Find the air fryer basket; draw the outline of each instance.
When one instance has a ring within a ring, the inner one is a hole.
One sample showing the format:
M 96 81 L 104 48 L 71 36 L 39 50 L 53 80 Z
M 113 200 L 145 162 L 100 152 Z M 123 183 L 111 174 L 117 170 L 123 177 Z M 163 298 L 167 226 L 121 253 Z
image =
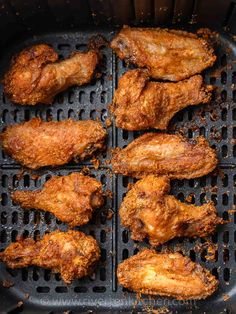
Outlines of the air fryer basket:
M 172 122 L 172 130 L 180 131 L 190 138 L 202 134 L 209 140 L 211 145 L 216 148 L 220 162 L 218 169 L 212 175 L 192 180 L 172 181 L 172 193 L 181 200 L 191 199 L 192 203 L 199 204 L 207 200 L 213 200 L 218 208 L 219 215 L 230 222 L 219 228 L 218 233 L 211 238 L 215 250 L 215 259 L 208 259 L 207 242 L 199 239 L 194 240 L 182 239 L 171 241 L 168 247 L 182 252 L 209 269 L 219 278 L 220 284 L 219 291 L 205 301 L 180 302 L 166 298 L 142 296 L 139 300 L 135 293 L 129 292 L 118 285 L 115 272 L 118 264 L 124 259 L 136 253 L 144 244 L 134 243 L 130 238 L 130 234 L 121 226 L 117 212 L 128 185 L 134 181 L 130 178 L 113 175 L 106 160 L 110 158 L 111 149 L 116 146 L 123 147 L 140 134 L 139 132 L 129 132 L 118 129 L 113 124 L 108 129 L 109 136 L 107 153 L 100 155 L 101 165 L 97 171 L 89 161 L 79 165 L 72 163 L 59 168 L 34 172 L 24 171 L 10 158 L 1 153 L 1 166 L 0 249 L 3 249 L 19 235 L 35 237 L 41 237 L 45 232 L 57 229 L 66 230 L 67 226 L 55 219 L 53 215 L 37 211 L 24 211 L 12 203 L 10 193 L 15 188 L 34 190 L 40 188 L 51 175 L 63 175 L 84 169 L 103 183 L 104 191 L 112 191 L 113 199 L 107 198 L 105 206 L 96 212 L 91 222 L 80 229 L 96 238 L 100 244 L 102 255 L 101 260 L 95 272 L 91 277 L 75 281 L 67 287 L 58 275 L 37 267 L 32 267 L 16 270 L 7 269 L 4 264 L 0 265 L 0 291 L 1 298 L 0 313 L 49 313 L 126 312 L 146 312 L 159 308 L 164 312 L 168 310 L 181 313 L 236 313 L 236 252 L 235 248 L 236 236 L 236 214 L 234 210 L 236 203 L 236 128 L 234 124 L 236 120 L 236 43 L 233 36 L 236 31 L 236 2 L 223 0 L 88 0 L 25 0 L 2 0 L 0 8 L 1 51 L 0 66 L 0 74 L 4 73 L 12 56 L 26 46 L 44 42 L 53 46 L 61 57 L 67 57 L 73 50 L 85 50 L 90 37 L 99 34 L 110 40 L 121 25 L 126 24 L 137 26 L 157 26 L 177 28 L 194 31 L 202 27 L 209 27 L 219 33 L 215 35 L 218 59 L 215 66 L 204 73 L 205 81 L 217 87 L 212 101 L 209 105 L 188 108 L 179 113 Z M 58 96 L 52 106 L 41 105 L 33 107 L 13 105 L 0 90 L 1 129 L 10 124 L 22 122 L 39 115 L 43 120 L 83 119 L 100 119 L 104 124 L 109 115 L 107 107 L 111 101 L 119 77 L 127 68 L 108 47 L 102 47 L 103 63 L 101 67 L 101 77 L 86 86 L 71 88 Z M 11 287 L 2 287 L 10 283 Z

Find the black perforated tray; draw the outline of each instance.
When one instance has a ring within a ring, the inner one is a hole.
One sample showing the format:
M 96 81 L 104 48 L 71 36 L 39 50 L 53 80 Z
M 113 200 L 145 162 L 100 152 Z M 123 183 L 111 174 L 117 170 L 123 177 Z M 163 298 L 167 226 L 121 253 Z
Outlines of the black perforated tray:
M 199 204 L 207 200 L 213 200 L 217 207 L 219 215 L 230 222 L 220 227 L 218 233 L 211 238 L 217 248 L 215 261 L 206 260 L 205 240 L 178 239 L 170 242 L 169 247 L 175 250 L 180 250 L 202 265 L 210 269 L 219 278 L 220 286 L 217 293 L 205 301 L 178 302 L 174 300 L 157 297 L 150 298 L 145 295 L 138 301 L 135 293 L 128 292 L 118 285 L 115 273 L 118 263 L 137 252 L 143 244 L 135 243 L 131 240 L 128 232 L 120 226 L 119 218 L 117 212 L 129 182 L 134 182 L 131 178 L 112 175 L 109 164 L 104 161 L 110 159 L 110 148 L 118 146 L 123 147 L 140 134 L 140 132 L 129 132 L 116 129 L 113 124 L 108 130 L 109 137 L 107 145 L 108 149 L 106 154 L 100 155 L 101 167 L 97 171 L 89 161 L 80 166 L 72 163 L 61 168 L 38 171 L 39 177 L 27 171 L 22 174 L 21 167 L 2 153 L 1 157 L 1 217 L 0 248 L 3 249 L 19 235 L 38 237 L 49 231 L 57 229 L 66 230 L 66 225 L 57 221 L 53 215 L 37 211 L 29 211 L 25 212 L 13 204 L 10 197 L 11 190 L 17 188 L 34 190 L 39 188 L 52 175 L 64 175 L 74 171 L 80 171 L 85 164 L 88 168 L 90 173 L 102 181 L 104 190 L 112 190 L 113 200 L 108 198 L 104 207 L 96 212 L 92 221 L 81 229 L 95 237 L 101 246 L 102 257 L 94 275 L 89 278 L 74 281 L 71 285 L 66 286 L 58 275 L 37 267 L 32 267 L 16 270 L 6 269 L 4 265 L 0 265 L 0 281 L 9 280 L 15 284 L 10 288 L 0 287 L 0 313 L 64 313 L 79 313 L 91 311 L 100 312 L 148 311 L 152 309 L 161 307 L 163 311 L 167 308 L 171 311 L 206 313 L 236 313 L 236 276 L 235 271 L 236 253 L 235 249 L 236 235 L 236 214 L 227 211 L 235 208 L 236 202 L 235 188 L 236 184 L 236 128 L 234 124 L 236 117 L 236 73 L 235 59 L 236 51 L 235 43 L 229 38 L 222 35 L 217 38 L 217 51 L 218 60 L 213 69 L 207 70 L 205 74 L 205 81 L 217 87 L 214 97 L 210 105 L 193 107 L 184 110 L 177 115 L 172 122 L 172 131 L 177 130 L 189 137 L 194 137 L 200 134 L 204 135 L 216 149 L 220 162 L 218 170 L 209 176 L 194 180 L 172 181 L 172 193 L 183 201 L 191 193 L 192 203 Z M 1 120 L 2 128 L 10 124 L 22 122 L 39 115 L 43 120 L 62 120 L 67 118 L 80 119 L 98 119 L 104 123 L 108 115 L 107 106 L 111 101 L 118 78 L 126 69 L 124 63 L 116 58 L 110 49 L 103 47 L 103 55 L 102 76 L 89 85 L 71 88 L 57 97 L 53 106 L 43 106 L 27 107 L 12 105 L 0 91 Z M 67 57 L 72 51 L 85 49 L 89 38 L 99 33 L 104 35 L 108 40 L 113 36 L 114 32 L 98 29 L 93 31 L 48 34 L 30 38 L 6 49 L 0 60 L 0 73 L 4 73 L 12 55 L 29 45 L 43 42 L 51 44 L 62 57 Z M 112 219 L 106 219 L 107 210 L 111 208 L 114 212 Z

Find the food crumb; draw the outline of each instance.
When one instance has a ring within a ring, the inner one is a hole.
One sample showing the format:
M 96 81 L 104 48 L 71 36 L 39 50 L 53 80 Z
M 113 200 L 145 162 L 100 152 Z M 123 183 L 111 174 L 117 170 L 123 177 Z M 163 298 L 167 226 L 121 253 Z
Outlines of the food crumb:
M 94 157 L 91 161 L 92 161 L 95 171 L 96 170 L 99 168 L 100 164 L 100 160 Z
M 114 214 L 114 213 L 112 209 L 108 209 L 107 213 L 107 217 L 106 217 L 108 220 L 112 219 L 112 218 Z
M 108 129 L 112 124 L 112 122 L 110 118 L 108 118 L 105 120 L 105 124 Z
M 14 282 L 13 282 L 9 280 L 3 280 L 2 282 L 2 286 L 5 288 L 9 288 L 13 286 L 14 286 Z
M 23 301 L 20 301 L 17 303 L 17 307 L 21 307 L 23 305 Z
M 226 294 L 223 294 L 223 299 L 225 302 L 229 300 L 230 298 L 230 296 Z

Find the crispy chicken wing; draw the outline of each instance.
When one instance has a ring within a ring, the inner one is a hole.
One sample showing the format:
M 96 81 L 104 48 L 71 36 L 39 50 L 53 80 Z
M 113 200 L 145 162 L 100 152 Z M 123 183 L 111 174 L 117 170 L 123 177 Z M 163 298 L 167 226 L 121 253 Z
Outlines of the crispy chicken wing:
M 96 241 L 93 237 L 85 235 L 83 232 L 72 230 L 65 232 L 56 231 L 45 235 L 41 240 L 35 241 L 29 238 L 25 239 L 21 239 L 16 242 L 9 245 L 5 250 L 6 251 L 0 253 L 0 259 L 10 268 L 20 268 L 32 265 L 50 269 L 54 272 L 60 273 L 63 279 L 66 283 L 70 283 L 75 278 L 80 278 L 89 275 L 93 270 L 100 257 L 100 250 Z
M 199 206 L 183 203 L 179 201 L 173 196 L 168 194 L 170 190 L 170 180 L 166 177 L 157 177 L 153 175 L 149 175 L 136 183 L 126 195 L 120 207 L 120 212 L 121 222 L 123 226 L 128 227 L 131 231 L 131 236 L 133 240 L 141 241 L 148 237 L 151 245 L 159 245 L 176 237 L 204 237 L 214 232 L 216 228 L 217 224 L 223 223 L 223 220 L 217 216 L 215 207 L 212 202 Z
M 58 55 L 53 48 L 45 44 L 39 44 L 25 49 L 13 58 L 10 68 L 5 75 L 3 82 L 4 88 L 4 92 L 13 102 L 25 105 L 33 105 L 40 103 L 51 104 L 56 94 L 64 90 L 73 85 L 81 85 L 90 82 L 94 75 L 99 58 L 98 52 L 91 50 L 87 52 L 74 52 L 68 59 L 58 62 Z
M 156 28 L 131 28 L 125 25 L 122 30 L 118 33 L 112 41 L 111 46 L 120 58 L 132 63 L 141 68 L 147 68 L 150 76 L 156 79 L 161 79 L 173 81 L 178 81 L 189 77 L 202 71 L 206 68 L 213 65 L 216 59 L 213 49 L 209 45 L 204 39 L 198 37 L 194 34 L 178 30 L 172 30 Z
M 120 78 L 118 88 L 115 93 L 111 110 L 114 114 L 116 118 L 116 126 L 128 130 L 141 130 L 150 128 L 163 129 L 167 129 L 170 120 L 178 111 L 190 105 L 196 105 L 200 103 L 205 103 L 210 102 L 212 86 L 204 86 L 202 77 L 199 75 L 194 76 L 186 80 L 176 83 L 162 83 L 149 81 L 148 71 L 136 69 L 127 72 Z
M 79 121 L 67 120 L 58 122 L 56 121 L 44 122 L 38 118 L 34 118 L 27 122 L 7 127 L 5 131 L 1 134 L 3 150 L 17 161 L 28 168 L 35 169 L 46 166 L 51 166 L 62 165 L 74 159 L 78 160 L 82 160 L 92 155 L 97 150 L 103 148 L 106 135 L 106 132 L 99 122 L 90 120 L 84 121 Z
M 113 155 L 112 162 L 113 172 L 137 178 L 143 177 L 149 174 L 165 175 L 171 178 L 181 179 L 185 178 L 187 179 L 200 177 L 213 171 L 217 164 L 217 159 L 215 151 L 210 147 L 206 139 L 200 136 L 196 139 L 188 140 L 180 135 L 156 133 L 147 133 L 132 141 L 126 148 L 122 149 L 117 148 Z
M 20 190 L 13 192 L 12 197 L 13 201 L 20 204 L 23 209 L 38 209 L 51 212 L 60 220 L 67 223 L 72 227 L 86 224 L 91 219 L 94 209 L 103 205 L 102 188 L 102 184 L 95 179 L 79 173 L 73 173 L 67 176 L 54 176 L 45 183 L 42 190 L 32 191 L 20 191 Z
M 210 271 L 191 261 L 190 258 L 184 256 L 179 253 L 158 253 L 153 250 L 147 249 L 129 258 L 118 266 L 117 274 L 119 283 L 125 287 L 133 291 L 146 294 L 172 297 L 179 300 L 204 299 L 214 293 L 218 286 L 218 281 L 210 272 Z

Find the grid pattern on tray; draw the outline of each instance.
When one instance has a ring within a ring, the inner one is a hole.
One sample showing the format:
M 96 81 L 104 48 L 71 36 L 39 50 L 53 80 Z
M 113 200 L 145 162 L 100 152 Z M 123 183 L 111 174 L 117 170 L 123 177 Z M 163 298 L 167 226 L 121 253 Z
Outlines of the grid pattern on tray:
M 12 293 L 20 300 L 24 300 L 24 308 L 38 310 L 42 305 L 49 313 L 49 308 L 56 311 L 71 310 L 81 311 L 93 309 L 98 305 L 100 310 L 132 310 L 135 306 L 138 311 L 146 306 L 162 305 L 162 299 L 157 297 L 149 300 L 146 296 L 137 304 L 135 294 L 127 291 L 118 285 L 115 274 L 117 263 L 137 252 L 145 244 L 135 243 L 130 239 L 130 234 L 121 226 L 117 212 L 123 197 L 127 191 L 128 183 L 132 183 L 134 179 L 112 175 L 105 160 L 110 158 L 110 148 L 118 146 L 123 147 L 143 132 L 129 132 L 115 128 L 113 124 L 108 130 L 107 152 L 99 156 L 102 167 L 95 171 L 90 161 L 78 166 L 73 162 L 59 169 L 39 171 L 40 177 L 35 177 L 29 172 L 21 173 L 20 166 L 7 156 L 1 154 L 1 202 L 0 217 L 1 221 L 0 248 L 4 248 L 19 235 L 38 237 L 49 231 L 57 229 L 66 230 L 66 226 L 50 214 L 37 211 L 23 211 L 11 202 L 10 193 L 13 188 L 28 189 L 38 189 L 52 175 L 65 175 L 73 171 L 80 171 L 83 165 L 88 166 L 89 172 L 103 183 L 104 190 L 112 190 L 113 200 L 108 198 L 104 207 L 98 210 L 89 224 L 79 229 L 93 235 L 99 242 L 102 252 L 102 258 L 94 274 L 89 278 L 74 281 L 71 286 L 66 286 L 58 275 L 53 274 L 49 271 L 35 267 L 19 270 L 8 270 L 1 264 L 0 280 L 9 279 L 13 281 Z M 205 81 L 217 86 L 213 100 L 209 106 L 198 106 L 189 108 L 178 113 L 172 122 L 172 131 L 178 131 L 191 138 L 201 134 L 208 138 L 212 146 L 216 148 L 220 162 L 219 171 L 209 176 L 194 180 L 172 181 L 172 193 L 183 202 L 190 194 L 192 203 L 199 204 L 207 200 L 214 200 L 220 216 L 231 222 L 219 228 L 218 233 L 211 238 L 216 247 L 215 261 L 207 260 L 207 246 L 204 240 L 178 239 L 170 242 L 169 246 L 173 249 L 177 249 L 209 268 L 220 279 L 220 288 L 218 293 L 206 302 L 202 301 L 192 304 L 168 304 L 170 309 L 179 310 L 195 306 L 203 306 L 204 309 L 209 309 L 210 300 L 214 306 L 230 307 L 230 300 L 225 304 L 221 295 L 229 293 L 236 283 L 233 266 L 236 260 L 235 244 L 236 240 L 236 214 L 227 211 L 236 207 L 236 196 L 233 191 L 236 184 L 236 170 L 235 166 L 236 148 L 236 129 L 233 125 L 236 117 L 236 68 L 232 68 L 232 60 L 235 60 L 235 52 L 229 39 L 220 36 L 217 54 L 219 58 L 214 68 L 205 72 Z M 2 128 L 9 124 L 25 121 L 35 116 L 39 116 L 45 120 L 62 120 L 70 117 L 77 120 L 98 119 L 104 123 L 108 115 L 107 107 L 111 100 L 118 78 L 127 68 L 123 62 L 117 59 L 110 49 L 103 48 L 102 76 L 87 86 L 71 88 L 57 96 L 52 106 L 25 107 L 12 105 L 3 95 L 0 102 L 1 110 Z M 5 59 L 0 62 L 0 73 L 4 72 L 11 56 L 24 47 L 39 42 L 46 42 L 52 45 L 62 57 L 67 57 L 71 51 L 86 49 L 86 44 L 94 32 L 49 34 L 33 38 L 11 48 L 6 52 Z M 106 219 L 107 209 L 113 209 L 114 213 L 112 219 Z M 113 35 L 110 31 L 103 34 L 108 39 Z M 24 296 L 29 294 L 29 299 Z

